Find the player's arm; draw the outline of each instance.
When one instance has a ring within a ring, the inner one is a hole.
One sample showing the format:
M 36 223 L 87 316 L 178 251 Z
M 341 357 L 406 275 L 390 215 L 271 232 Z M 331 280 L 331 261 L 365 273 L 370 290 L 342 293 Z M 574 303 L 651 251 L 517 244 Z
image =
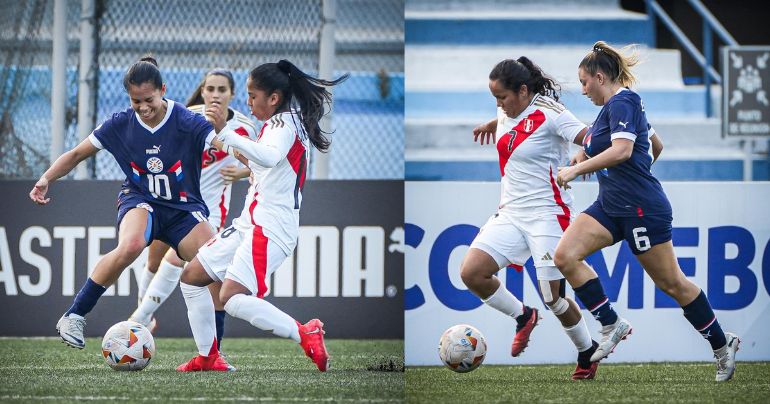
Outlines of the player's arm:
M 488 144 L 496 143 L 496 132 L 498 119 L 496 118 L 484 123 L 477 126 L 473 129 L 474 142 L 478 141 L 481 145 Z
M 278 164 L 287 154 L 291 146 L 289 136 L 289 132 L 280 130 L 264 134 L 262 142 L 256 142 L 241 136 L 228 128 L 223 128 L 216 137 L 225 145 L 224 150 L 235 149 L 249 160 L 263 167 L 270 168 Z
M 660 136 L 654 129 L 650 129 L 652 132 L 649 138 L 651 146 L 653 157 L 653 163 L 657 161 L 663 149 L 663 144 Z
M 567 184 L 578 176 L 590 173 L 617 165 L 627 160 L 631 157 L 633 151 L 634 141 L 624 138 L 617 138 L 612 140 L 612 145 L 604 151 L 596 156 L 572 166 L 566 167 L 559 167 L 559 172 L 557 178 L 557 184 L 566 190 L 570 188 Z
M 32 201 L 42 205 L 47 204 L 51 199 L 45 197 L 49 184 L 66 175 L 82 161 L 96 154 L 100 149 L 93 144 L 91 139 L 87 138 L 74 148 L 62 154 L 40 178 L 31 191 L 29 195 Z

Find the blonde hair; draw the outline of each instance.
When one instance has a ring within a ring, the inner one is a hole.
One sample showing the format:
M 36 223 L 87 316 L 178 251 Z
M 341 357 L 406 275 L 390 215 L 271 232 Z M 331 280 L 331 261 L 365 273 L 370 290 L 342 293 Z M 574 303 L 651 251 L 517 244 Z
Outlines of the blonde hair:
M 600 71 L 605 74 L 611 82 L 618 82 L 625 87 L 630 87 L 637 81 L 634 75 L 631 71 L 631 67 L 637 65 L 640 61 L 636 44 L 628 45 L 618 50 L 603 41 L 597 41 L 593 46 L 592 50 L 585 56 L 578 67 L 585 69 L 589 74 L 593 75 Z

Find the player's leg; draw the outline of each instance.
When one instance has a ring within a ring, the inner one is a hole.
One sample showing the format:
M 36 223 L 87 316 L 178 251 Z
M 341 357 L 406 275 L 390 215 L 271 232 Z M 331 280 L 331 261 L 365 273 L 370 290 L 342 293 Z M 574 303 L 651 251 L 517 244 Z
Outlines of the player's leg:
M 620 230 L 611 219 L 603 211 L 599 204 L 596 202 L 574 220 L 565 231 L 556 249 L 554 256 L 554 263 L 574 289 L 576 295 L 592 314 L 602 325 L 602 339 L 597 350 L 591 357 L 591 361 L 598 361 L 610 354 L 617 344 L 631 332 L 631 326 L 628 321 L 618 316 L 611 306 L 595 271 L 583 261 L 587 256 L 603 248 L 613 244 L 622 236 Z
M 658 244 L 653 241 L 653 246 L 636 257 L 653 280 L 657 287 L 676 300 L 683 310 L 684 316 L 691 324 L 710 344 L 717 362 L 717 368 L 716 381 L 725 381 L 732 378 L 735 368 L 735 354 L 738 349 L 740 341 L 736 335 L 723 331 L 707 298 L 703 291 L 686 277 L 681 270 L 674 252 L 673 245 L 668 236 L 668 241 Z
M 572 380 L 593 379 L 596 373 L 598 362 L 591 363 L 590 359 L 598 347 L 598 343 L 592 339 L 586 323 L 576 302 L 570 298 L 566 297 L 565 288 L 566 281 L 563 279 L 539 280 L 539 288 L 545 304 L 550 309 L 560 322 L 565 332 L 575 346 L 578 352 L 577 366 L 572 375 Z M 557 272 L 557 268 L 551 267 Z
M 101 258 L 97 263 L 92 273 L 76 296 L 72 305 L 61 318 L 57 324 L 57 330 L 63 341 L 70 346 L 82 349 L 85 345 L 84 333 L 85 321 L 85 315 L 91 311 L 105 290 L 115 282 L 125 268 L 136 260 L 152 237 L 152 214 L 143 208 L 131 208 L 123 210 L 119 223 L 119 235 L 117 247 Z
M 214 282 L 208 285 L 208 287 L 213 299 L 215 310 L 216 336 L 218 350 L 222 351 L 222 338 L 223 340 L 225 322 L 226 312 L 224 308 L 224 304 L 220 298 L 220 294 L 222 286 L 222 282 Z
M 260 226 L 255 226 L 251 233 L 245 234 L 227 271 L 220 294 L 221 301 L 225 303 L 225 310 L 231 316 L 245 320 L 254 326 L 280 337 L 292 339 L 302 346 L 307 356 L 312 359 L 320 371 L 327 371 L 329 358 L 323 339 L 323 323 L 316 318 L 303 325 L 263 298 L 267 292 L 267 280 L 288 256 L 278 245 L 271 241 Z
M 153 248 L 158 244 L 166 248 L 154 248 L 155 252 L 163 251 L 164 255 L 156 269 L 157 271 L 137 309 L 132 314 L 129 319 L 150 327 L 151 323 L 154 323 L 154 314 L 171 294 L 179 282 L 183 268 L 184 262 L 179 258 L 174 250 L 169 248 L 167 244 L 157 240 L 150 245 L 150 255 L 153 255 Z M 156 327 L 152 327 L 151 332 Z
M 186 363 L 176 368 L 180 371 L 200 371 L 215 370 L 219 371 L 236 370 L 219 356 L 216 338 L 216 321 L 214 300 L 208 287 L 212 282 L 220 283 L 224 276 L 228 265 L 240 240 L 239 232 L 231 227 L 219 233 L 198 251 L 198 255 L 186 265 L 182 273 L 180 285 L 188 312 L 188 317 L 195 342 L 198 349 L 198 355 Z
M 140 305 L 148 287 L 158 270 L 162 259 L 169 247 L 167 244 L 159 240 L 154 240 L 148 248 L 147 262 L 138 281 L 138 304 Z
M 521 354 L 528 344 L 532 330 L 538 324 L 540 317 L 537 309 L 526 306 L 508 290 L 504 286 L 495 275 L 500 269 L 510 264 L 512 259 L 522 263 L 528 259 L 529 253 L 527 246 L 522 234 L 508 219 L 495 215 L 485 224 L 471 245 L 462 262 L 460 272 L 461 278 L 470 291 L 480 298 L 484 303 L 506 315 L 514 318 L 517 323 L 516 332 L 512 344 L 511 355 L 515 357 Z

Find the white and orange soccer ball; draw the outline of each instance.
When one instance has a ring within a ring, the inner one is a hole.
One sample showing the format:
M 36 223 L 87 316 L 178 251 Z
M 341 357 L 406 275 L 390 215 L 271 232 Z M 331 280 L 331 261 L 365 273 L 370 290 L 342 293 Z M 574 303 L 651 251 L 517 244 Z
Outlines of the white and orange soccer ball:
M 128 371 L 135 371 L 144 369 L 150 362 L 155 353 L 155 346 L 153 337 L 150 332 L 145 326 L 133 321 L 123 321 L 112 326 L 105 334 L 102 343 L 102 354 L 107 364 L 115 370 Z
M 442 335 L 439 342 L 439 356 L 442 362 L 450 369 L 456 372 L 462 373 L 469 372 L 479 367 L 485 358 L 487 347 L 485 338 L 477 329 L 469 325 L 461 324 L 448 328 Z

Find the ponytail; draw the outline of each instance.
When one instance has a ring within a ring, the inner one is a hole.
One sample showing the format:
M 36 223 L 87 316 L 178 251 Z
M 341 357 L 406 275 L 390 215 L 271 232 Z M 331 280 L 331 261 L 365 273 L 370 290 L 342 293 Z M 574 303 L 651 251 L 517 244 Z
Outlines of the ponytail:
M 500 62 L 494 67 L 489 76 L 490 80 L 499 80 L 505 89 L 517 92 L 522 85 L 526 85 L 529 92 L 547 96 L 557 101 L 559 100 L 560 92 L 561 88 L 555 80 L 545 74 L 542 69 L 525 56 L 521 56 L 517 60 L 507 59 Z
M 123 85 L 125 90 L 128 91 L 130 85 L 138 86 L 144 83 L 149 82 L 153 84 L 156 89 L 162 88 L 163 80 L 159 70 L 157 61 L 152 56 L 145 56 L 131 66 L 124 75 Z
M 324 134 L 329 134 L 320 128 L 319 123 L 324 114 L 324 103 L 331 103 L 332 96 L 325 87 L 330 87 L 340 83 L 348 78 L 348 73 L 333 81 L 315 78 L 304 73 L 288 60 L 282 60 L 277 63 L 266 63 L 255 68 L 248 74 L 253 85 L 269 94 L 279 92 L 282 98 L 281 103 L 277 106 L 276 111 L 282 111 L 291 108 L 294 103 L 299 107 L 300 119 L 312 145 L 323 152 L 329 149 L 330 141 Z
M 599 70 L 606 75 L 610 82 L 617 82 L 626 87 L 630 87 L 637 81 L 630 68 L 639 63 L 639 57 L 636 49 L 636 45 L 629 45 L 617 50 L 603 41 L 597 41 L 593 46 L 592 50 L 584 58 L 578 66 L 594 76 Z

